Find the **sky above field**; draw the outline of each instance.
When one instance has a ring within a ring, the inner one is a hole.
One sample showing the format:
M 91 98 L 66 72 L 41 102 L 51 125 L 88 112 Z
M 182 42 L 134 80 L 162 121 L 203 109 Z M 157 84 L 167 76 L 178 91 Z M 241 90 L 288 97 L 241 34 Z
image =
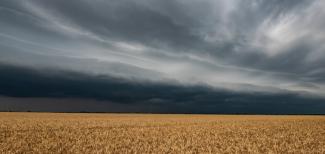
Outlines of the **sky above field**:
M 325 101 L 325 1 L 319 0 L 154 0 L 0 0 L 0 110 L 13 110 L 94 111 L 142 112 L 239 113 L 324 113 Z

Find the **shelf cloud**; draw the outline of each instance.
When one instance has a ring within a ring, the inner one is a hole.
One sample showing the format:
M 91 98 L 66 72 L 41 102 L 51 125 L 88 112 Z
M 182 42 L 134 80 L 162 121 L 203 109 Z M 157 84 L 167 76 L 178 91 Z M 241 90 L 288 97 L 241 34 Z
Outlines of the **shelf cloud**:
M 325 2 L 321 0 L 253 0 L 249 1 L 231 0 L 134 0 L 57 0 L 53 1 L 35 0 L 2 0 L 0 4 L 0 94 L 3 100 L 29 98 L 61 99 L 82 99 L 93 101 L 107 102 L 139 107 L 135 111 L 149 111 L 146 105 L 151 104 L 156 111 L 195 112 L 254 112 L 263 109 L 263 104 L 274 104 L 274 109 L 264 110 L 269 113 L 278 111 L 284 113 L 302 112 L 305 106 L 309 107 L 308 113 L 316 113 L 325 96 L 325 20 Z

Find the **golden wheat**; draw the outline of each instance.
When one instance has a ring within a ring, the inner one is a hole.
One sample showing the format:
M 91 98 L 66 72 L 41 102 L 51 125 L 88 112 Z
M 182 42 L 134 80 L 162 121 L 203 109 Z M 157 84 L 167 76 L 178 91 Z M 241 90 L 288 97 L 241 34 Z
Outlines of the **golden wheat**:
M 0 113 L 0 153 L 325 153 L 325 117 L 319 116 L 251 116 L 195 115 L 161 115 L 139 114 L 95 114 L 41 113 Z

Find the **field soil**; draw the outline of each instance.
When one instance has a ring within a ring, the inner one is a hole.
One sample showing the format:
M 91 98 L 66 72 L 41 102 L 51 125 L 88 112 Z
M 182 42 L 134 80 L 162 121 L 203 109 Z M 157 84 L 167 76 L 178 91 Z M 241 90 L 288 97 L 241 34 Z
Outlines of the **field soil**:
M 84 113 L 80 114 L 68 113 L 6 113 L 0 113 L 0 153 L 80 153 L 325 153 L 325 116 L 260 116 L 256 115 L 252 116 L 248 115 L 170 115 L 148 114 L 90 114 Z

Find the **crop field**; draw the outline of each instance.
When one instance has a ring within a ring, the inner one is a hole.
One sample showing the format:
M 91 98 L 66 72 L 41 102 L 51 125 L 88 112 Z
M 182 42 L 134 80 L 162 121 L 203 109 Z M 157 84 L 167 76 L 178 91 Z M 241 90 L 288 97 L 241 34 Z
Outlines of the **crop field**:
M 68 113 L 0 113 L 0 153 L 325 153 L 325 116 L 260 116 L 238 115 L 177 115 L 143 114 L 88 114 L 84 113 L 80 114 Z

